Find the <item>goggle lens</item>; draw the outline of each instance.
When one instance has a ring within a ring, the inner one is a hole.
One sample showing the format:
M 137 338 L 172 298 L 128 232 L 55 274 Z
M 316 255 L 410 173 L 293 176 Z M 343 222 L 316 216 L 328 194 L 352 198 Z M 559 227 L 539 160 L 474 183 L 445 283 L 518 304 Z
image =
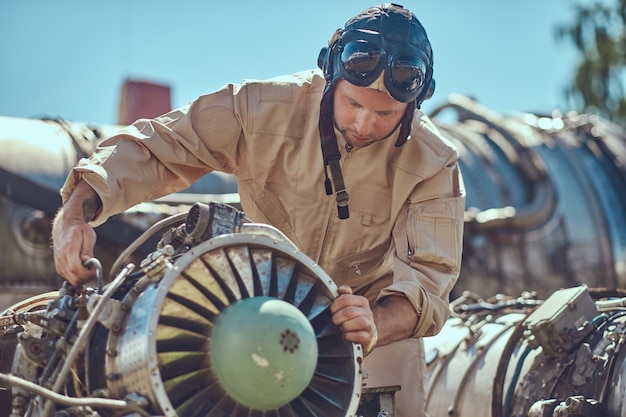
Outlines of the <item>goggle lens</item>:
M 357 80 L 361 80 L 367 78 L 376 70 L 381 60 L 382 54 L 381 48 L 372 43 L 364 41 L 355 41 L 347 44 L 343 49 L 340 57 L 343 67 L 347 74 Z
M 339 57 L 345 78 L 350 82 L 358 86 L 366 86 L 372 83 L 380 74 L 384 68 L 387 72 L 385 84 L 391 95 L 399 101 L 407 102 L 413 100 L 421 91 L 425 83 L 426 65 L 419 57 L 408 55 L 394 55 L 389 63 L 384 50 L 376 43 L 364 40 L 348 41 L 342 48 Z
M 394 59 L 391 65 L 390 72 L 390 78 L 392 83 L 399 89 L 406 92 L 414 92 L 418 90 L 423 86 L 426 68 L 424 63 L 419 59 L 415 57 L 405 56 L 401 56 Z

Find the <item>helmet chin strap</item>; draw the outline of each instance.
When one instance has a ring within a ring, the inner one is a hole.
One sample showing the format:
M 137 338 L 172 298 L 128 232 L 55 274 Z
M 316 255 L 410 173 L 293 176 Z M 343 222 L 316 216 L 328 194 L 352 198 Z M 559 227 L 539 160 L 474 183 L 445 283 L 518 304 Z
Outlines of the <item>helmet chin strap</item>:
M 333 114 L 333 95 L 332 89 L 324 94 L 321 102 L 319 124 L 322 152 L 324 161 L 325 187 L 327 195 L 332 195 L 334 188 L 339 220 L 349 218 L 349 210 L 348 206 L 349 196 L 345 186 L 341 169 L 339 162 L 341 157 L 338 147 L 336 136 L 334 131 Z M 328 166 L 330 168 L 332 183 L 328 176 Z

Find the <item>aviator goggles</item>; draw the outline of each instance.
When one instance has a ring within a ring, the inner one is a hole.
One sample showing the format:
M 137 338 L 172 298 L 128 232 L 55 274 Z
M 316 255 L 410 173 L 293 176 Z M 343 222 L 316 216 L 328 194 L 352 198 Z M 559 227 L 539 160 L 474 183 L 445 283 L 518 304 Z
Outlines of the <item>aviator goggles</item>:
M 386 41 L 376 32 L 359 29 L 347 31 L 338 42 L 337 55 L 342 78 L 357 86 L 364 87 L 373 83 L 380 75 L 381 71 L 385 70 L 384 81 L 385 87 L 393 98 L 401 102 L 410 102 L 416 99 L 425 87 L 427 68 L 425 60 L 420 57 L 424 53 L 408 45 L 400 45 Z

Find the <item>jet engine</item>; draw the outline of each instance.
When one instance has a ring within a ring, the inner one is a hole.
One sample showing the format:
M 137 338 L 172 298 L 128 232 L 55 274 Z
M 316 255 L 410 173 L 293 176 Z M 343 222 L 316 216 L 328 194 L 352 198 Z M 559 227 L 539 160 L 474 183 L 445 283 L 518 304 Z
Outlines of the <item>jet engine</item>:
M 526 113 L 503 115 L 490 110 L 465 96 L 452 95 L 447 102 L 432 112 L 431 116 L 440 130 L 456 144 L 460 152 L 460 164 L 467 191 L 463 261 L 459 280 L 455 290 L 457 296 L 464 290 L 476 292 L 486 297 L 496 293 L 518 294 L 530 289 L 545 298 L 558 289 L 586 284 L 591 287 L 626 288 L 626 135 L 620 127 L 596 116 L 575 113 L 542 115 Z
M 626 292 L 591 289 L 584 285 L 556 291 L 543 301 L 528 292 L 519 297 L 499 296 L 484 300 L 468 292 L 452 303 L 453 314 L 439 334 L 425 339 L 427 366 L 427 410 L 431 417 L 457 416 L 506 417 L 611 417 L 626 416 L 626 345 Z
M 249 222 L 237 208 L 219 203 L 196 203 L 185 213 L 171 216 L 153 225 L 119 257 L 111 270 L 110 283 L 104 285 L 102 265 L 94 258 L 86 263 L 98 273 L 94 288 L 76 288 L 64 283 L 60 290 L 42 294 L 13 305 L 0 316 L 1 333 L 0 340 L 0 416 L 15 417 L 159 416 L 176 417 L 237 416 L 327 417 L 355 415 L 361 394 L 361 346 L 344 341 L 339 328 L 331 322 L 329 306 L 337 295 L 335 283 L 320 268 L 274 227 Z M 136 266 L 126 261 L 139 245 L 155 234 L 160 237 L 155 249 Z

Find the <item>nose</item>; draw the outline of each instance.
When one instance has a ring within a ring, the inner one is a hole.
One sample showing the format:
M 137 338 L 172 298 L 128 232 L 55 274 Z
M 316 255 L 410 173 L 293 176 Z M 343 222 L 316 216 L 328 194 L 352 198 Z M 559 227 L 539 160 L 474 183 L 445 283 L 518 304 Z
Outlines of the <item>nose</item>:
M 354 122 L 354 128 L 358 135 L 363 136 L 367 136 L 372 132 L 375 119 L 368 111 L 364 109 L 360 109 L 355 115 Z

